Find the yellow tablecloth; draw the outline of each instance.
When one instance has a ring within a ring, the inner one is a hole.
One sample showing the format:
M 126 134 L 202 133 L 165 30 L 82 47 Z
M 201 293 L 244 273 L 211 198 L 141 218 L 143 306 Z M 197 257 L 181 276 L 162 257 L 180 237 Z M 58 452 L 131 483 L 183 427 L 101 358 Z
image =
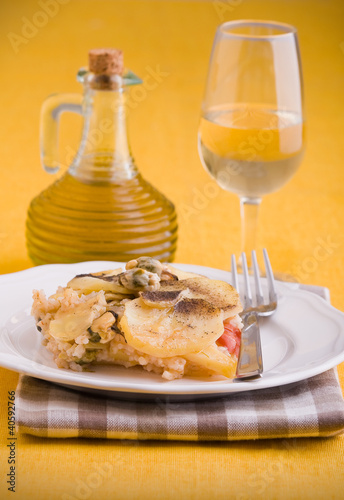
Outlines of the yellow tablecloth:
M 206 195 L 212 182 L 202 168 L 198 157 L 196 140 L 201 100 L 213 37 L 217 25 L 227 20 L 244 18 L 273 19 L 293 24 L 298 27 L 303 61 L 308 129 L 308 148 L 302 167 L 291 182 L 279 192 L 266 198 L 261 209 L 260 239 L 269 250 L 274 268 L 295 275 L 300 281 L 329 286 L 334 306 L 344 311 L 344 167 L 343 115 L 344 93 L 344 3 L 340 0 L 261 0 L 167 1 L 8 0 L 1 3 L 1 89 L 0 248 L 0 273 L 14 272 L 31 266 L 26 254 L 24 227 L 27 207 L 31 199 L 53 180 L 40 167 L 38 140 L 39 109 L 45 97 L 54 92 L 81 91 L 75 80 L 76 69 L 87 63 L 87 50 L 92 47 L 115 46 L 124 49 L 126 65 L 144 78 L 150 71 L 163 71 L 161 81 L 132 107 L 130 124 L 131 142 L 136 161 L 145 177 L 172 199 L 179 209 L 180 235 L 177 261 L 228 269 L 230 252 L 239 250 L 239 208 L 236 196 L 222 192 L 211 198 Z M 23 436 L 17 441 L 16 496 L 7 490 L 9 447 L 6 447 L 7 393 L 16 388 L 17 374 L 1 369 L 1 409 L 0 498 L 35 499 L 118 499 L 233 498 L 238 500 L 287 498 L 296 499 L 344 498 L 344 435 L 330 440 L 312 439 L 213 444 L 118 442 L 83 440 L 48 440 Z M 69 116 L 62 120 L 61 152 L 66 154 L 66 145 L 76 140 L 77 119 Z M 344 388 L 344 368 L 341 364 L 339 374 Z M 187 206 L 195 207 L 196 212 L 189 216 Z

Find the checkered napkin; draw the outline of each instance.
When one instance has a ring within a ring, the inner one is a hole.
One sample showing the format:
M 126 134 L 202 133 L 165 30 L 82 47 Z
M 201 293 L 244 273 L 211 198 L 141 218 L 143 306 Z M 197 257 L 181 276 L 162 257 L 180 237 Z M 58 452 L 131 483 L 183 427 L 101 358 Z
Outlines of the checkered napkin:
M 315 377 L 295 383 L 278 387 L 232 394 L 214 399 L 192 402 L 168 402 L 158 397 L 152 402 L 133 402 L 95 396 L 58 386 L 49 382 L 22 375 L 16 393 L 16 419 L 19 432 L 45 437 L 63 438 L 76 437 L 119 439 L 140 439 L 201 441 L 210 440 L 240 440 L 274 438 L 321 436 L 331 436 L 344 432 L 344 403 L 336 372 L 332 369 Z M 312 286 L 311 291 L 324 295 L 324 290 Z

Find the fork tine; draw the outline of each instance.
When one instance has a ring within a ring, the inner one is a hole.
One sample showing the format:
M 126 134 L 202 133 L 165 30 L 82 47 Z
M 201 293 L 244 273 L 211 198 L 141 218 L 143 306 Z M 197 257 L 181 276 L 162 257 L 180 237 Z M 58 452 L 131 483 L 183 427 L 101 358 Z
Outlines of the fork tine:
M 246 308 L 251 306 L 252 304 L 252 297 L 250 284 L 249 279 L 248 269 L 246 255 L 244 252 L 241 255 L 242 260 L 242 264 L 244 280 L 244 303 L 245 301 L 244 307 Z
M 236 259 L 234 254 L 232 254 L 231 257 L 231 267 L 232 281 L 232 285 L 238 292 L 238 280 L 236 263 Z
M 269 298 L 270 302 L 277 302 L 277 294 L 276 294 L 274 278 L 270 262 L 267 251 L 264 247 L 263 252 L 264 260 L 265 264 L 267 281 L 268 282 Z
M 252 256 L 252 260 L 254 275 L 255 284 L 256 298 L 257 304 L 258 306 L 263 304 L 264 300 L 261 284 L 260 275 L 256 254 L 255 250 L 252 250 L 251 254 Z

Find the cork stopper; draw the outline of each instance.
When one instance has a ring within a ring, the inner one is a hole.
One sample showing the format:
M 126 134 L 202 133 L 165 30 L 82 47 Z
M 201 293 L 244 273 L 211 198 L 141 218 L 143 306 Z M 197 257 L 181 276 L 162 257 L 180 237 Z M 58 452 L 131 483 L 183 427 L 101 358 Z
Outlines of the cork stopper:
M 93 73 L 100 75 L 122 75 L 123 71 L 123 52 L 118 49 L 112 49 L 100 48 L 98 49 L 93 49 L 89 51 L 89 70 Z

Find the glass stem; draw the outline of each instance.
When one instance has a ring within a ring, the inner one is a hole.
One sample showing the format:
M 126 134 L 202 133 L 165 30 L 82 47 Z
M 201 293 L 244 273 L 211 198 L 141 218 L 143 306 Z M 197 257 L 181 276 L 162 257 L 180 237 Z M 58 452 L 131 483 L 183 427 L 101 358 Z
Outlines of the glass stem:
M 242 246 L 241 244 L 242 252 L 246 253 L 248 267 L 252 268 L 251 253 L 252 250 L 256 249 L 257 233 L 257 226 L 259 209 L 261 202 L 261 198 L 251 198 L 241 197 L 240 200 L 241 220 L 242 228 Z

